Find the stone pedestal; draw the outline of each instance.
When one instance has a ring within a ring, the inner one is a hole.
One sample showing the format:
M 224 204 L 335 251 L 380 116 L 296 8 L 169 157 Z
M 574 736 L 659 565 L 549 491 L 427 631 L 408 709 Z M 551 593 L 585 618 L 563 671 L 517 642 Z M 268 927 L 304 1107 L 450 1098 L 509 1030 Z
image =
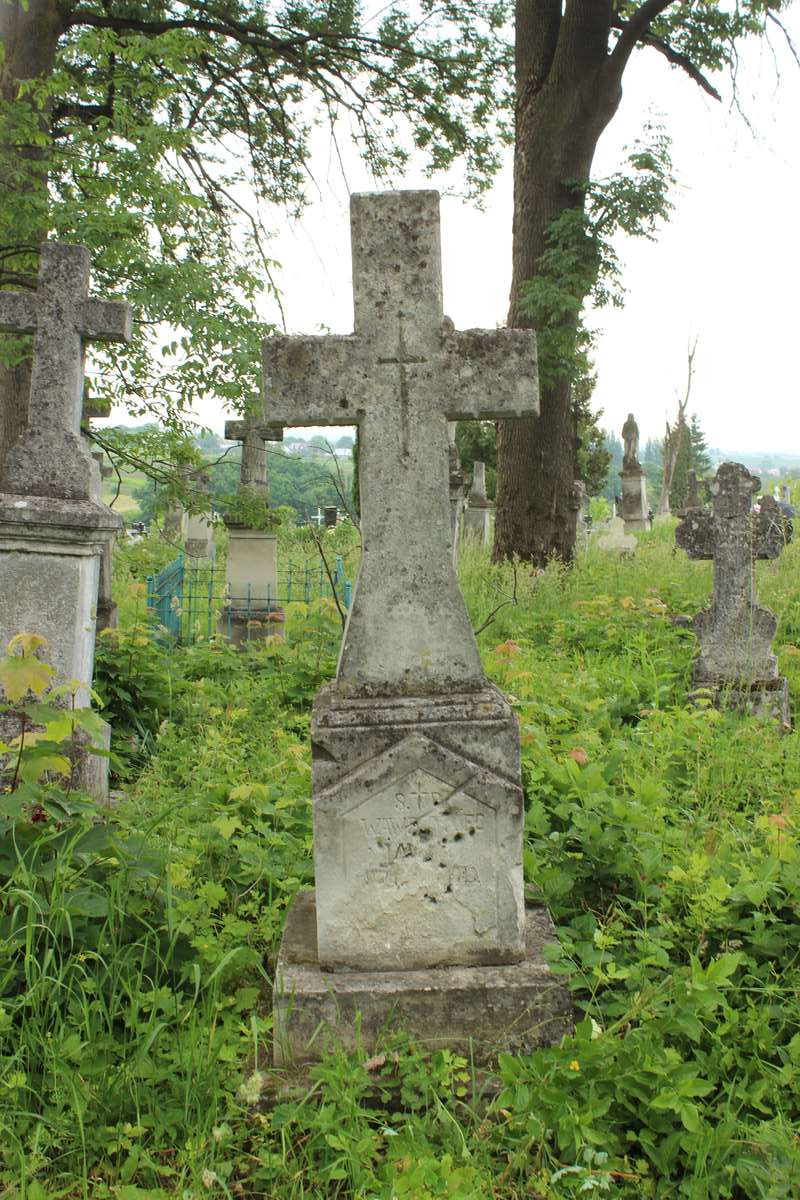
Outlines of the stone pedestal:
M 277 535 L 226 521 L 229 536 L 227 567 L 227 588 L 229 603 L 219 619 L 218 631 L 237 645 L 263 639 L 283 631 L 283 612 L 277 600 Z
M 620 473 L 622 488 L 622 516 L 624 520 L 625 531 L 627 534 L 650 530 L 650 521 L 648 515 L 648 510 L 645 471 L 639 467 L 626 467 Z
M 568 991 L 547 965 L 543 955 L 544 944 L 557 941 L 547 910 L 533 907 L 525 913 L 525 948 L 519 962 L 512 965 L 454 966 L 413 970 L 325 972 L 318 966 L 316 894 L 303 891 L 296 896 L 288 913 L 276 971 L 274 1009 L 274 1060 L 279 1066 L 319 1060 L 328 1051 L 339 1046 L 352 1051 L 359 1043 L 373 1048 L 394 1029 L 409 1032 L 419 1048 L 428 1054 L 447 1047 L 479 1064 L 492 1063 L 498 1052 L 529 1053 L 539 1046 L 556 1043 L 571 1028 L 573 1017 Z
M 213 527 L 205 514 L 192 514 L 186 516 L 184 528 L 185 544 L 185 555 L 191 559 L 215 559 L 215 545 L 213 535 Z
M 347 689 L 333 683 L 320 691 L 312 709 L 312 744 L 315 868 L 320 966 L 327 970 L 388 970 L 517 962 L 524 954 L 522 852 L 523 798 L 520 783 L 517 720 L 500 692 L 488 683 L 480 691 L 430 697 L 348 698 Z
M 490 537 L 490 518 L 493 506 L 486 495 L 485 466 L 483 462 L 476 461 L 473 465 L 473 478 L 464 515 L 464 532 L 465 536 L 476 538 L 484 544 L 488 542 Z
M 39 634 L 48 640 L 43 656 L 56 669 L 58 682 L 77 680 L 82 684 L 76 694 L 76 705 L 89 707 L 93 670 L 96 610 L 102 556 L 123 521 L 105 506 L 95 501 L 70 501 L 43 497 L 0 494 L 0 644 L 4 647 L 13 635 L 25 631 Z M 89 757 L 84 769 L 79 769 L 80 782 L 100 800 L 107 798 L 107 759 Z

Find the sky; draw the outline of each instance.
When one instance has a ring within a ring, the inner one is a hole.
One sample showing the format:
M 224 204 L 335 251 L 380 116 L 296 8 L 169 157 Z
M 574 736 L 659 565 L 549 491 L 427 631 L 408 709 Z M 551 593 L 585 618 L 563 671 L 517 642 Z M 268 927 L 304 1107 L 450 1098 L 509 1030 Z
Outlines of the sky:
M 742 53 L 737 90 L 747 121 L 730 105 L 730 87 L 721 76 L 714 77 L 725 99 L 720 105 L 653 50 L 639 50 L 626 72 L 622 106 L 600 141 L 593 174 L 600 177 L 617 169 L 624 147 L 634 142 L 648 118 L 661 122 L 672 139 L 672 160 L 678 182 L 673 197 L 675 212 L 654 241 L 623 239 L 618 243 L 626 292 L 624 308 L 591 314 L 597 331 L 595 408 L 604 410 L 600 424 L 618 433 L 629 410 L 636 415 L 643 439 L 660 436 L 686 388 L 687 346 L 698 338 L 689 411 L 697 413 L 710 445 L 723 450 L 800 452 L 800 391 L 797 380 L 799 258 L 798 199 L 800 192 L 800 70 L 775 29 L 772 47 L 754 41 Z M 288 333 L 352 332 L 348 203 L 350 191 L 373 190 L 376 184 L 354 153 L 345 153 L 345 176 L 325 134 L 316 139 L 313 200 L 298 221 L 275 213 L 272 255 L 281 265 L 277 276 Z M 494 327 L 506 320 L 511 269 L 512 170 L 510 148 L 503 168 L 481 209 L 453 194 L 457 177 L 426 178 L 419 170 L 411 171 L 397 186 L 437 186 L 441 192 L 445 311 L 459 328 Z M 196 414 L 203 423 L 220 432 L 225 417 L 211 401 Z M 787 25 L 800 43 L 800 19 L 796 12 Z

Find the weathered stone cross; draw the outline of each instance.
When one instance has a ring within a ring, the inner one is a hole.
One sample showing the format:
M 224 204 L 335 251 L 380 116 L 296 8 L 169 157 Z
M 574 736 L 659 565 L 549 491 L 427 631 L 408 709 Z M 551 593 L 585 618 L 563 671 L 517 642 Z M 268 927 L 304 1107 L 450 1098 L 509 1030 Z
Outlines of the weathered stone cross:
M 92 468 L 90 453 L 80 437 L 85 341 L 129 341 L 133 324 L 129 304 L 88 298 L 91 259 L 85 247 L 47 242 L 41 248 L 38 284 L 36 293 L 0 291 L 0 330 L 34 335 L 28 425 L 8 454 L 1 486 L 5 492 L 79 500 L 91 498 Z
M 252 418 L 225 421 L 224 439 L 242 442 L 240 473 L 240 487 L 267 493 L 266 441 L 283 441 L 283 429 Z
M 723 463 L 709 486 L 713 497 L 713 513 L 703 509 L 691 509 L 676 530 L 676 542 L 693 559 L 714 559 L 713 597 L 710 607 L 696 616 L 692 625 L 701 643 L 701 652 L 695 666 L 694 683 L 748 685 L 777 677 L 777 664 L 771 646 L 778 622 L 770 610 L 758 605 L 755 590 L 754 559 L 776 559 L 791 536 L 791 526 L 771 497 L 762 498 L 759 514 L 751 512 L 752 497 L 760 489 L 760 480 L 739 463 Z
M 448 421 L 475 418 L 504 418 L 534 414 L 539 410 L 535 334 L 526 330 L 455 331 L 442 309 L 439 197 L 433 190 L 353 195 L 351 215 L 355 333 L 349 336 L 270 337 L 264 343 L 265 413 L 275 425 L 359 425 L 363 553 L 359 578 L 343 642 L 338 679 L 356 688 L 415 692 L 480 686 L 485 678 L 453 567 L 448 482 Z

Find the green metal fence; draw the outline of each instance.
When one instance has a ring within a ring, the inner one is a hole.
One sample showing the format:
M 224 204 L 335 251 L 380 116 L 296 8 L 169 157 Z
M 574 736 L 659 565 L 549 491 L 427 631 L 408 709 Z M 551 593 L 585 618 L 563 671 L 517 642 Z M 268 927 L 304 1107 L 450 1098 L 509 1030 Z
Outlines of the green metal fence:
M 227 591 L 225 567 L 206 560 L 198 562 L 181 555 L 156 575 L 147 576 L 147 602 L 160 629 L 177 642 L 184 644 L 219 633 L 230 637 L 232 630 L 231 604 Z M 248 586 L 244 597 L 236 597 L 236 611 L 239 619 L 263 620 L 264 614 L 297 600 L 308 603 L 321 598 L 333 598 L 334 590 L 342 608 L 349 609 L 352 595 L 352 583 L 346 576 L 344 559 L 337 555 L 331 572 L 333 587 L 324 563 L 296 563 L 289 560 L 278 576 L 275 594 Z

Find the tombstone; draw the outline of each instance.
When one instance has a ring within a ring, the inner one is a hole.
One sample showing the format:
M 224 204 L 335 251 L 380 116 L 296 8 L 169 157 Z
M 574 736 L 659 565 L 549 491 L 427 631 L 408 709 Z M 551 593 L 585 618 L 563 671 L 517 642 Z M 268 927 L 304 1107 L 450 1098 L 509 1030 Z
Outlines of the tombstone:
M 458 562 L 462 515 L 464 511 L 464 476 L 456 439 L 457 422 L 450 420 L 447 424 L 448 448 L 449 500 L 450 506 L 452 556 L 454 565 L 457 569 Z
M 568 498 L 568 507 L 573 524 L 573 537 L 576 554 L 584 554 L 588 546 L 588 530 L 584 516 L 585 507 L 588 499 L 585 485 L 581 480 L 576 480 L 571 487 Z
M 615 516 L 611 518 L 605 531 L 597 539 L 596 543 L 598 547 L 606 551 L 621 555 L 634 553 L 636 549 L 636 540 L 635 536 L 626 532 L 626 523 L 623 518 Z
M 184 550 L 193 567 L 198 567 L 202 560 L 213 562 L 216 551 L 213 527 L 207 512 L 185 513 L 181 531 L 184 537 Z M 206 470 L 194 468 L 187 472 L 187 479 L 195 492 L 195 501 L 203 494 L 208 494 L 210 483 L 210 475 Z
M 478 539 L 482 544 L 486 544 L 490 537 L 490 519 L 493 507 L 487 496 L 486 489 L 485 466 L 483 462 L 474 461 L 473 466 L 473 476 L 464 513 L 464 536 Z
M 646 476 L 638 458 L 639 442 L 639 428 L 631 412 L 624 425 L 622 431 L 624 443 L 623 466 L 620 475 L 622 486 L 621 505 L 626 534 L 650 530 L 647 499 Z
M 692 626 L 700 641 L 700 653 L 693 670 L 694 686 L 710 692 L 715 703 L 754 713 L 778 717 L 785 725 L 790 722 L 787 679 L 778 676 L 777 661 L 771 648 L 778 621 L 772 612 L 756 603 L 754 559 L 776 559 L 792 535 L 792 526 L 771 496 L 762 499 L 759 513 L 752 511 L 752 500 L 761 482 L 739 463 L 722 463 L 710 485 L 714 510 L 692 509 L 676 530 L 676 543 L 693 559 L 712 559 L 714 564 L 712 601 L 708 608 L 694 617 Z
M 692 469 L 687 470 L 687 498 L 686 509 L 689 510 L 703 507 L 703 499 L 700 487 L 704 486 L 704 481 L 698 478 L 697 473 Z
M 47 638 L 46 656 L 56 669 L 56 681 L 80 680 L 75 704 L 88 707 L 94 665 L 95 623 L 101 562 L 109 543 L 122 526 L 122 520 L 98 499 L 96 465 L 80 432 L 85 341 L 130 339 L 131 315 L 129 305 L 88 298 L 91 258 L 84 247 L 52 243 L 42 245 L 37 292 L 0 292 L 0 330 L 34 334 L 28 424 L 7 455 L 0 483 L 0 649 L 18 632 L 35 632 Z M 107 798 L 108 759 L 83 753 L 76 764 L 77 783 L 102 801 Z
M 326 529 L 336 528 L 338 520 L 338 507 L 334 505 L 330 506 L 325 506 L 324 511 L 324 525 Z
M 560 1037 L 569 1022 L 569 998 L 541 957 L 541 940 L 554 936 L 548 914 L 541 909 L 524 912 L 522 874 L 523 811 L 517 721 L 502 693 L 487 681 L 453 567 L 448 489 L 448 420 L 511 417 L 538 411 L 534 335 L 524 330 L 456 332 L 442 314 L 438 193 L 412 192 L 353 195 L 351 209 L 355 335 L 267 338 L 264 345 L 265 403 L 269 419 L 281 425 L 359 425 L 363 553 L 334 682 L 317 693 L 311 717 L 316 893 L 300 893 L 288 915 L 276 975 L 274 1002 L 277 1062 L 318 1057 L 331 1042 L 374 1044 L 388 1025 L 409 1030 L 420 1044 L 470 1048 L 479 1061 L 501 1046 L 530 1046 Z
M 227 584 L 227 603 L 218 623 L 218 631 L 232 640 L 235 645 L 242 645 L 281 632 L 283 613 L 278 603 L 277 536 L 274 532 L 250 527 L 245 521 L 227 514 L 223 518 L 228 531 Z M 266 442 L 283 440 L 283 430 L 260 421 L 249 419 L 225 422 L 225 439 L 242 441 L 239 497 L 255 496 L 267 504 Z
M 785 483 L 780 485 L 780 502 L 787 505 L 792 505 L 792 490 L 790 485 Z

